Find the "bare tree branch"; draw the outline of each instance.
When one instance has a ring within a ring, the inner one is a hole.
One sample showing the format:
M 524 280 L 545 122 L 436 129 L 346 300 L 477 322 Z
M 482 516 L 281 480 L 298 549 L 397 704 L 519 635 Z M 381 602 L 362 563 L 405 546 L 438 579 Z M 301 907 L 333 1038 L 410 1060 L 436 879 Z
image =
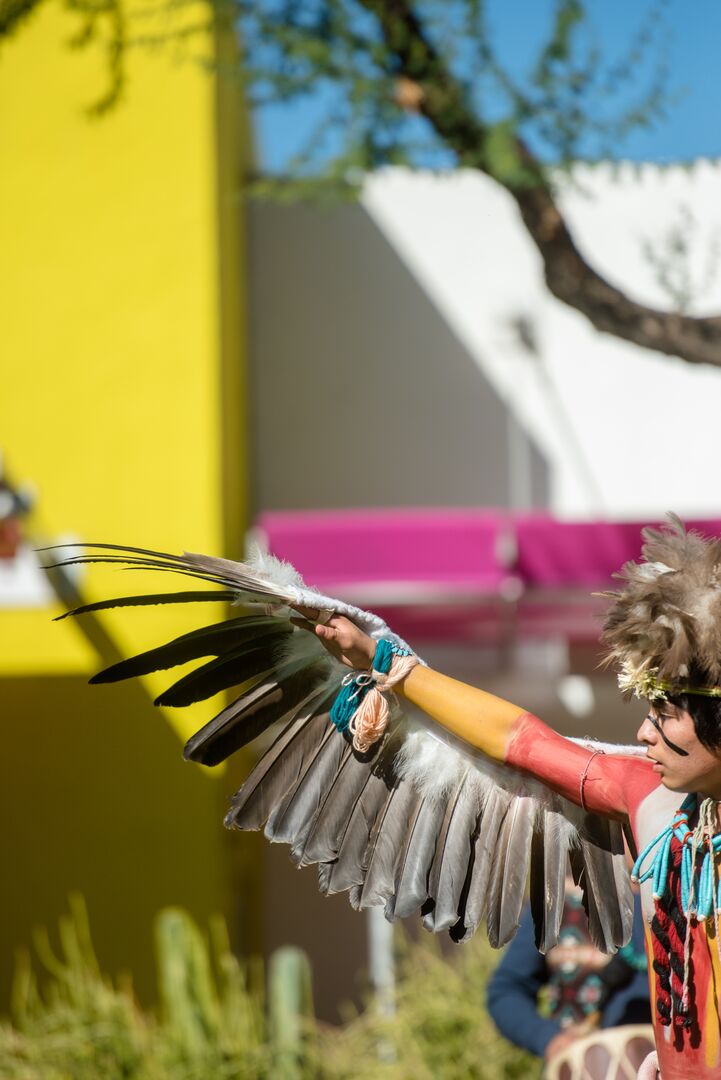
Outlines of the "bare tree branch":
M 455 152 L 461 165 L 475 168 L 503 184 L 516 203 L 525 226 L 542 257 L 547 287 L 559 300 L 585 315 L 596 329 L 645 348 L 682 359 L 688 363 L 721 366 L 721 316 L 699 318 L 649 307 L 635 302 L 591 267 L 575 244 L 541 166 L 522 142 L 514 136 L 514 146 L 523 170 L 521 179 L 499 178 L 492 169 L 486 150 L 490 129 L 479 120 L 460 87 L 429 40 L 414 8 L 405 0 L 359 0 L 378 19 L 385 42 L 394 59 L 398 78 L 418 87 L 413 106 L 427 118 L 440 138 Z

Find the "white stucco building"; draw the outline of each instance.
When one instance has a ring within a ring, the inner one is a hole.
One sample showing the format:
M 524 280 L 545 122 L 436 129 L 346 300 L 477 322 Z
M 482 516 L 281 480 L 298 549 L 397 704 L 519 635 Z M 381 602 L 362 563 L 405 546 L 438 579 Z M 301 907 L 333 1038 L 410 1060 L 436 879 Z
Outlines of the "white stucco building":
M 454 505 L 539 506 L 568 518 L 657 518 L 672 507 L 683 516 L 716 516 L 721 509 L 715 467 L 721 464 L 721 371 L 658 355 L 596 332 L 584 317 L 554 299 L 545 288 L 540 258 L 505 190 L 477 173 L 428 174 L 389 169 L 369 179 L 360 205 L 330 208 L 257 206 L 251 217 L 251 350 L 255 376 L 257 504 L 260 509 L 378 505 Z M 639 301 L 666 308 L 676 301 L 660 278 L 669 275 L 695 315 L 721 311 L 721 164 L 702 161 L 689 168 L 624 165 L 581 167 L 560 183 L 560 199 L 576 241 L 593 266 Z M 317 466 L 328 444 L 334 452 Z
M 541 259 L 523 227 L 513 201 L 497 184 L 472 171 L 436 176 L 394 170 L 370 179 L 362 203 L 477 364 L 478 368 L 538 448 L 549 467 L 549 508 L 563 517 L 655 518 L 671 507 L 686 517 L 719 514 L 721 499 L 715 472 L 721 464 L 721 370 L 692 366 L 598 333 L 585 318 L 551 296 L 543 282 Z M 639 302 L 663 308 L 686 302 L 689 314 L 721 313 L 721 165 L 703 160 L 690 168 L 623 165 L 580 167 L 560 183 L 560 201 L 577 244 L 593 267 Z

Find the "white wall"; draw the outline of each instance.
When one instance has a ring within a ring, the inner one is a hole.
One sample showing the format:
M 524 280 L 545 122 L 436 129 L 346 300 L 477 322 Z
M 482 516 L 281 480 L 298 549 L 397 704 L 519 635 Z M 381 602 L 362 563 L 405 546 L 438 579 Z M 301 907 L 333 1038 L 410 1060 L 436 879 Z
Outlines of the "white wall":
M 670 508 L 686 516 L 721 516 L 721 370 L 691 366 L 597 333 L 583 317 L 555 300 L 544 287 L 540 257 L 524 232 L 513 201 L 500 187 L 478 173 L 423 174 L 390 169 L 369 179 L 362 202 L 490 383 L 531 436 L 551 468 L 551 508 L 562 517 L 656 518 Z M 691 169 L 601 165 L 576 170 L 572 182 L 563 181 L 561 199 L 576 241 L 594 266 L 637 299 L 663 308 L 670 304 L 642 247 L 648 239 L 661 251 L 681 225 L 691 248 L 687 266 L 696 289 L 693 313 L 721 312 L 721 267 L 717 266 L 721 232 L 721 166 L 703 161 Z M 533 330 L 539 351 L 535 356 L 513 326 L 521 316 Z
M 250 348 L 253 409 L 253 467 L 256 510 L 385 506 L 545 506 L 547 502 L 547 468 L 527 433 L 514 421 L 482 369 L 364 208 L 358 205 L 329 207 L 253 205 L 249 219 Z

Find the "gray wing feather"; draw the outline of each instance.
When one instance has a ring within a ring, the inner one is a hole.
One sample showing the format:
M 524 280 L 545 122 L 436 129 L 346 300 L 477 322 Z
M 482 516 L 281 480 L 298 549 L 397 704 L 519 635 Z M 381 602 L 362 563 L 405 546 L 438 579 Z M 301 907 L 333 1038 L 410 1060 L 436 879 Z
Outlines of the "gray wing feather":
M 277 667 L 271 674 L 252 684 L 251 688 L 223 710 L 188 740 L 184 752 L 187 759 L 209 765 L 217 764 L 254 739 L 275 722 L 284 718 L 297 706 L 308 700 L 315 692 L 325 669 L 322 664 L 316 666 L 290 660 Z
M 276 738 L 233 799 L 225 820 L 226 827 L 244 830 L 262 829 L 269 817 L 306 772 L 309 762 L 327 737 L 328 725 L 326 716 L 321 709 L 324 695 L 320 694 L 305 706 L 301 706 L 296 715 Z
M 535 808 L 533 801 L 522 796 L 515 796 L 502 824 L 488 887 L 488 904 L 487 925 L 489 941 L 493 948 L 500 948 L 512 937 L 519 924 L 524 900 L 529 863 Z
M 329 868 L 326 892 L 330 894 L 351 889 L 362 884 L 364 876 L 364 858 L 374 823 L 390 795 L 387 780 L 370 770 L 365 770 L 365 777 L 361 782 L 356 796 L 349 810 L 346 828 L 342 830 L 342 835 L 336 856 Z
M 471 871 L 463 914 L 462 927 L 458 927 L 454 935 L 459 940 L 466 940 L 472 936 L 485 915 L 488 907 L 488 889 L 491 873 L 497 854 L 498 841 L 502 825 L 512 800 L 512 795 L 497 787 L 488 794 L 485 802 L 473 850 Z
M 423 921 L 426 928 L 435 932 L 453 927 L 458 922 L 460 901 L 468 870 L 480 809 L 473 792 L 469 791 L 464 777 L 449 800 L 445 816 L 439 832 L 438 842 L 429 877 L 429 900 L 432 908 L 424 916 Z
M 579 830 L 580 846 L 569 851 L 570 863 L 574 880 L 582 887 L 584 904 L 589 923 L 589 931 L 594 944 L 605 952 L 615 952 L 630 936 L 633 917 L 633 905 L 625 862 L 622 834 L 619 825 L 593 814 L 585 814 Z
M 354 755 L 350 745 L 346 743 L 336 774 L 324 795 L 317 813 L 305 840 L 302 861 L 304 865 L 316 863 L 332 863 L 337 857 L 351 816 L 364 785 L 371 775 L 370 770 L 362 767 Z
M 411 784 L 401 781 L 392 791 L 374 825 L 364 858 L 364 876 L 362 886 L 350 898 L 353 906 L 360 909 L 383 905 L 395 894 L 397 867 L 406 843 L 410 820 L 414 819 L 422 798 Z
M 326 790 L 336 773 L 344 751 L 343 740 L 338 737 L 325 712 L 314 720 L 322 725 L 318 730 L 317 741 L 298 768 L 296 781 L 288 790 L 286 795 L 280 798 L 266 824 L 265 834 L 273 843 L 287 843 L 297 855 L 294 861 L 300 861 L 304 841 L 314 821 Z
M 408 917 L 421 908 L 428 898 L 428 875 L 435 854 L 439 831 L 445 812 L 444 804 L 439 800 L 426 797 L 421 799 L 412 816 L 403 847 L 398 856 L 395 881 L 395 888 L 386 905 L 386 917 L 392 919 Z
M 565 884 L 569 869 L 567 844 L 560 842 L 566 819 L 558 812 L 546 809 L 543 813 L 542 827 L 534 831 L 531 851 L 530 900 L 534 926 L 536 948 L 544 954 L 557 943 L 559 935 L 565 900 Z

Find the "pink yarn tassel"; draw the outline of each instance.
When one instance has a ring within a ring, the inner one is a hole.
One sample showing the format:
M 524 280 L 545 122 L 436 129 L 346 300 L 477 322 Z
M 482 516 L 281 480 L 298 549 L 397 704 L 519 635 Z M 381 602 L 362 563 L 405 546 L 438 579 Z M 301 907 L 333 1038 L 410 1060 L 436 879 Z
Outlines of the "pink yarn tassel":
M 349 723 L 349 729 L 353 737 L 353 747 L 360 753 L 365 754 L 384 735 L 390 716 L 390 709 L 385 693 L 407 676 L 410 671 L 418 662 L 416 656 L 411 655 L 403 657 L 394 657 L 389 671 L 386 675 L 374 670 L 374 684 L 365 696 L 361 704 Z

